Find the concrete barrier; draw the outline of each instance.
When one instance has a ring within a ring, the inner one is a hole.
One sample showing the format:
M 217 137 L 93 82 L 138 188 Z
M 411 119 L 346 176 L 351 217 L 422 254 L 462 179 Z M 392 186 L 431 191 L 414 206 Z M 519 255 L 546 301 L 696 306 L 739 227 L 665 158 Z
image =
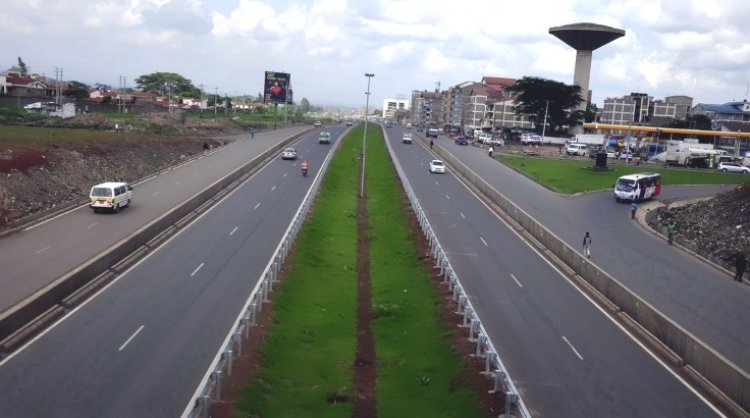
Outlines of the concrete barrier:
M 0 315 L 0 355 L 11 351 L 29 339 L 37 330 L 32 323 L 51 308 L 58 304 L 140 248 L 147 245 L 151 240 L 159 236 L 160 240 L 165 239 L 160 234 L 191 214 L 209 200 L 220 193 L 232 183 L 240 184 L 239 180 L 261 165 L 266 160 L 273 157 L 282 149 L 312 130 L 312 128 L 280 142 L 253 159 L 194 195 L 178 206 L 142 227 L 130 235 L 81 265 L 50 283 Z M 179 228 L 171 228 L 176 232 Z
M 688 365 L 735 403 L 745 410 L 744 416 L 750 409 L 750 375 L 674 322 L 618 281 L 597 267 L 513 203 L 461 162 L 436 143 L 432 150 L 470 184 L 486 198 L 497 206 L 546 249 L 568 266 L 585 281 L 660 342 L 675 353 Z M 427 139 L 421 135 L 416 135 L 419 140 L 427 144 Z M 730 411 L 735 406 L 724 404 Z M 710 392 L 713 388 L 703 388 Z

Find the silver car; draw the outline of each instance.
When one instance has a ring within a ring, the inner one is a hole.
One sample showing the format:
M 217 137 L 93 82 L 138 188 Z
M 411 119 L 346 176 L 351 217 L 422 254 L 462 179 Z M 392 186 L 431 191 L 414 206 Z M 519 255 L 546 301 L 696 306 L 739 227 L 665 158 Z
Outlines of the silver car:
M 750 174 L 750 168 L 749 168 L 738 163 L 732 162 L 722 162 L 718 164 L 717 169 L 722 172 L 736 172 L 746 174 Z
M 283 150 L 281 157 L 284 160 L 296 160 L 297 158 L 297 151 L 293 148 L 287 148 Z

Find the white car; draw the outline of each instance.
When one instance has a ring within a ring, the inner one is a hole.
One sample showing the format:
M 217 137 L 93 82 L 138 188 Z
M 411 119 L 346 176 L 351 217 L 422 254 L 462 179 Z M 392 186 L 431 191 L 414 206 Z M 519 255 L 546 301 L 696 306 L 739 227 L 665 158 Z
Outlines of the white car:
M 412 134 L 410 133 L 405 133 L 403 134 L 402 143 L 407 144 L 411 144 L 412 142 Z
M 587 144 L 573 143 L 566 148 L 566 151 L 567 155 L 576 156 L 584 156 L 588 153 L 588 148 Z
M 284 160 L 296 160 L 297 158 L 297 153 L 295 149 L 293 148 L 287 148 L 283 150 L 281 157 Z
M 722 162 L 718 164 L 717 169 L 722 172 L 736 172 L 746 174 L 750 174 L 750 168 L 749 168 L 738 163 L 732 162 Z
M 617 158 L 617 154 L 616 151 L 611 150 L 607 150 L 606 152 L 607 158 L 611 159 L 615 159 Z
M 503 139 L 497 138 L 496 138 L 488 141 L 488 144 L 494 146 L 504 146 L 504 142 Z
M 633 159 L 634 156 L 632 152 L 631 151 L 623 150 L 622 150 L 619 155 L 619 158 L 623 160 L 632 159 Z
M 488 144 L 489 144 L 492 139 L 492 135 L 488 133 L 484 132 L 478 134 L 477 140 L 479 143 Z
M 437 160 L 431 160 L 429 166 L 429 171 L 432 173 L 444 173 L 446 172 L 444 162 L 440 160 L 435 159 Z
M 522 145 L 542 144 L 543 140 L 541 136 L 537 134 L 533 133 L 523 133 L 521 136 L 520 141 Z

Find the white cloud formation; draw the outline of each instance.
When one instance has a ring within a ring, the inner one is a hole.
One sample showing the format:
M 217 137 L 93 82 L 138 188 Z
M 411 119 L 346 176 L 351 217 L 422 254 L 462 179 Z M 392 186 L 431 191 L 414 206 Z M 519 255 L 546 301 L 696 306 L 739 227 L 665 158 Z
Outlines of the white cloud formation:
M 606 98 L 641 90 L 657 98 L 680 94 L 692 95 L 696 102 L 719 103 L 743 97 L 749 79 L 750 35 L 746 29 L 750 13 L 745 0 L 570 0 L 543 1 L 473 0 L 460 3 L 429 0 L 181 0 L 60 0 L 53 2 L 37 0 L 3 0 L 0 17 L 0 71 L 15 64 L 19 55 L 36 71 L 51 73 L 55 66 L 64 66 L 66 76 L 80 81 L 117 83 L 118 76 L 125 75 L 131 80 L 154 71 L 175 71 L 211 90 L 256 94 L 262 87 L 263 70 L 290 71 L 297 99 L 308 98 L 312 103 L 358 105 L 364 101 L 365 72 L 374 72 L 372 103 L 381 103 L 384 98 L 409 94 L 412 89 L 432 90 L 438 80 L 443 88 L 468 80 L 478 81 L 483 75 L 518 78 L 529 75 L 572 83 L 575 51 L 548 33 L 550 27 L 579 22 L 593 22 L 626 29 L 627 35 L 594 52 L 590 87 L 596 104 Z

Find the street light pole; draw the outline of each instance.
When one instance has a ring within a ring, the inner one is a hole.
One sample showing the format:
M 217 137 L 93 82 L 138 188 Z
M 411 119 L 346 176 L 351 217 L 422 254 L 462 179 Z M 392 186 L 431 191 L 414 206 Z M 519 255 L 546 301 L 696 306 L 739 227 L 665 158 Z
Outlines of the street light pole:
M 366 158 L 366 147 L 367 129 L 368 123 L 369 105 L 370 85 L 370 81 L 374 74 L 370 73 L 364 73 L 368 80 L 366 95 L 366 103 L 365 120 L 363 140 L 362 147 L 362 162 L 361 177 L 360 194 L 360 198 L 364 197 L 365 166 Z
M 544 141 L 546 129 L 546 125 L 548 112 L 548 108 L 550 100 L 545 100 L 546 103 L 545 110 L 543 125 L 542 136 L 542 141 Z

